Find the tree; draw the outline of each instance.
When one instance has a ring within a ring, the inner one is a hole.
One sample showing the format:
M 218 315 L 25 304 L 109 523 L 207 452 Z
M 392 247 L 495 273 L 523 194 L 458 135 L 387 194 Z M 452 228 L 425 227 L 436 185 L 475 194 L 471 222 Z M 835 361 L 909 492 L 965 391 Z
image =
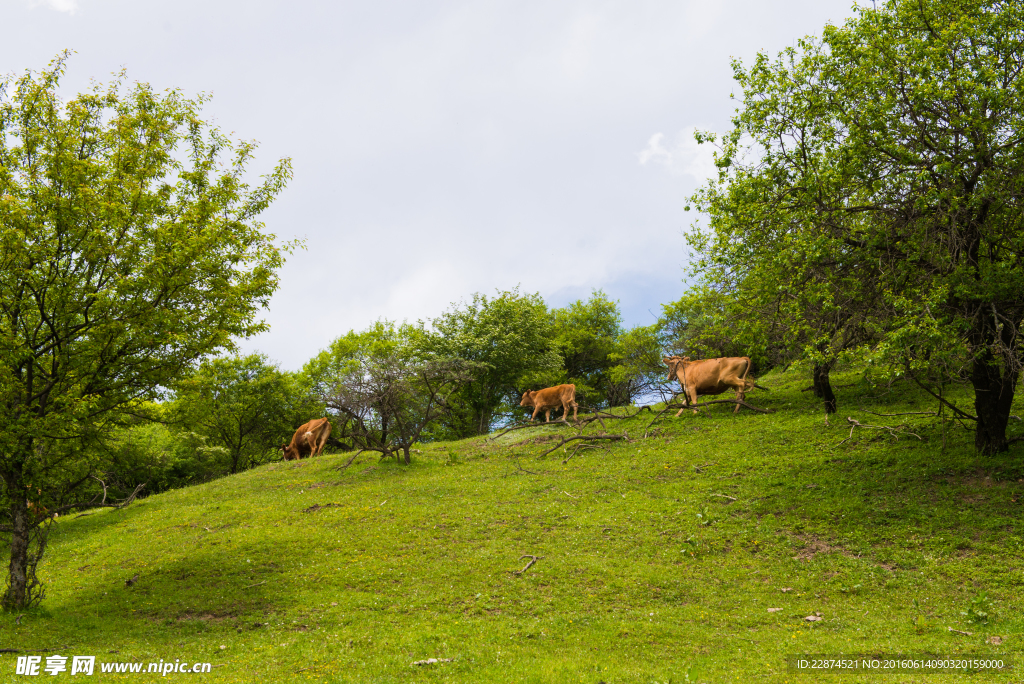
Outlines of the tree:
M 176 89 L 159 94 L 143 83 L 123 92 L 123 75 L 107 88 L 98 87 L 63 104 L 57 95 L 67 53 L 43 71 L 0 83 L 0 474 L 8 503 L 5 530 L 11 534 L 11 557 L 3 606 L 19 610 L 43 597 L 35 571 L 46 537 L 31 537 L 42 521 L 29 512 L 29 502 L 38 498 L 51 513 L 91 506 L 90 477 L 100 466 L 101 450 L 91 448 L 142 402 L 154 398 L 203 357 L 219 349 L 233 349 L 233 341 L 268 329 L 256 316 L 276 288 L 281 252 L 256 218 L 282 190 L 291 172 L 285 159 L 253 189 L 243 180 L 255 147 L 253 143 L 234 143 L 199 118 L 203 98 L 189 99 Z
M 270 362 L 264 355 L 253 354 L 244 357 L 236 356 L 206 360 L 194 372 L 174 384 L 175 397 L 171 411 L 176 428 L 203 436 L 206 447 L 222 447 L 227 455 L 227 462 L 222 465 L 224 472 L 235 473 L 268 462 L 274 454 L 274 449 L 291 437 L 296 416 L 310 414 L 297 409 L 301 398 L 291 377 Z
M 596 407 L 608 404 L 612 399 L 608 396 L 611 382 L 610 371 L 615 362 L 610 356 L 616 351 L 618 339 L 622 332 L 621 317 L 617 303 L 609 299 L 603 291 L 595 290 L 588 301 L 578 300 L 563 308 L 555 309 L 551 312 L 554 348 L 562 358 L 564 371 L 560 376 L 551 379 L 550 384 L 565 383 L 576 384 L 576 399 L 585 405 Z
M 319 378 L 323 388 L 322 399 L 330 410 L 349 426 L 349 435 L 357 449 L 380 452 L 382 459 L 402 451 L 406 465 L 411 463 L 411 447 L 419 440 L 425 429 L 449 410 L 449 399 L 457 389 L 472 379 L 473 364 L 461 359 L 440 358 L 423 353 L 416 343 L 422 336 L 422 330 L 411 326 L 396 326 L 389 322 L 379 322 L 363 333 L 351 333 L 337 340 L 306 369 Z M 334 368 L 333 380 L 322 370 Z
M 461 388 L 452 399 L 452 415 L 446 419 L 451 436 L 462 437 L 488 433 L 504 407 L 506 415 L 517 409 L 522 391 L 530 384 L 538 384 L 558 371 L 562 361 L 553 347 L 551 323 L 546 306 L 539 294 L 521 295 L 517 289 L 501 292 L 493 298 L 477 293 L 468 304 L 452 309 L 430 321 L 431 329 L 423 325 L 422 350 L 437 358 L 457 358 L 472 362 L 476 370 L 472 381 Z
M 608 356 L 615 365 L 609 368 L 606 395 L 608 406 L 627 406 L 646 396 L 663 394 L 667 369 L 662 360 L 663 348 L 658 335 L 658 328 L 656 324 L 647 326 L 636 326 L 621 332 L 617 340 L 615 350 Z
M 736 250 L 727 249 L 724 232 L 709 256 L 738 270 L 745 247 L 763 237 L 808 257 L 800 272 L 809 275 L 822 265 L 821 277 L 832 278 L 846 268 L 862 291 L 878 295 L 862 312 L 877 338 L 874 355 L 897 375 L 906 375 L 934 393 L 927 378 L 940 369 L 945 378 L 967 377 L 975 390 L 975 416 L 946 402 L 959 417 L 976 421 L 975 444 L 985 454 L 1007 450 L 1006 427 L 1022 365 L 1021 324 L 1024 319 L 1024 125 L 1024 5 L 993 0 L 890 0 L 876 11 L 862 6 L 843 26 L 826 26 L 821 39 L 806 39 L 774 61 L 760 54 L 749 70 L 737 63 L 734 72 L 743 92 L 743 105 L 717 159 L 723 171 L 717 183 L 764 187 L 736 206 L 772 221 L 755 221 L 731 239 Z M 718 225 L 740 226 L 745 215 L 733 207 L 732 219 Z M 749 142 L 756 153 L 753 161 L 743 161 L 743 147 Z

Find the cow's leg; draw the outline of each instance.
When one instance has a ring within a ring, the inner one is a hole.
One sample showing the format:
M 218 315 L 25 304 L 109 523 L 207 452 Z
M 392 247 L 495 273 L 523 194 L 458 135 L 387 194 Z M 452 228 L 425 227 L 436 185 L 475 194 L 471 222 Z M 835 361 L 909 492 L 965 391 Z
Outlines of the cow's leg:
M 745 397 L 744 388 L 742 384 L 736 389 L 736 401 L 744 401 Z M 734 410 L 734 414 L 739 412 L 740 408 L 741 408 L 740 404 L 736 404 Z
M 688 400 L 691 406 L 694 406 L 693 411 L 694 415 L 700 414 L 697 408 L 696 409 L 698 397 L 697 392 L 695 386 L 687 389 Z

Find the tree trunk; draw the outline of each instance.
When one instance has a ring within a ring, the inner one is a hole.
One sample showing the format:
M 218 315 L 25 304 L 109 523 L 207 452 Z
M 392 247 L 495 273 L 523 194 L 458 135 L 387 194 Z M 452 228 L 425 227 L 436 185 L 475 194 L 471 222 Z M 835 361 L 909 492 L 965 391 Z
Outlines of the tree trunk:
M 823 364 L 815 363 L 813 370 L 813 383 L 815 396 L 822 398 L 825 411 L 828 414 L 837 412 L 837 401 L 830 384 L 829 373 L 831 369 L 831 363 Z
M 10 508 L 12 523 L 11 550 L 8 579 L 9 584 L 2 601 L 4 609 L 19 610 L 27 607 L 27 599 L 29 552 L 31 525 L 27 502 L 21 487 L 17 487 L 17 491 L 9 485 L 8 491 L 11 496 Z
M 403 446 L 404 456 L 404 461 L 406 465 L 412 464 L 411 463 L 410 448 L 411 447 L 407 444 Z
M 975 438 L 975 446 L 982 453 L 987 455 L 1008 451 L 1006 429 L 1014 396 L 1018 373 L 1009 370 L 997 364 L 991 352 L 987 350 L 975 360 L 970 374 L 975 393 L 975 404 L 977 419 Z

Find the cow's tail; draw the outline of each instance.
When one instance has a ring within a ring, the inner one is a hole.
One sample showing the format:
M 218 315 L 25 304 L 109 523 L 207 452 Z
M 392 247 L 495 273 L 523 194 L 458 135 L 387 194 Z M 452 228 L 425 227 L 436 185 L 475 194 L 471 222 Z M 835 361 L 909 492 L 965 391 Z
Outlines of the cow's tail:
M 746 369 L 742 378 L 741 379 L 745 387 L 747 381 L 747 377 L 751 369 L 752 364 L 750 357 L 742 357 L 746 362 Z

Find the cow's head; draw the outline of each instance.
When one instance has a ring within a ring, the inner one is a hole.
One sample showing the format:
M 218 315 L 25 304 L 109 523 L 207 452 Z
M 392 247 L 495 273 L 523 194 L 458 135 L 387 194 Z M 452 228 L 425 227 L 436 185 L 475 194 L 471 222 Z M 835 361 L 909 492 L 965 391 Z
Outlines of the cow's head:
M 533 403 L 533 399 L 534 391 L 527 391 L 523 393 L 523 394 L 520 406 L 531 406 Z
M 685 369 L 686 365 L 690 364 L 691 360 L 689 356 L 680 357 L 677 354 L 670 357 L 663 357 L 663 361 L 669 368 L 668 380 L 670 381 L 677 378 L 680 367 Z
M 283 456 L 283 460 L 287 461 L 296 459 L 298 456 L 297 449 L 295 449 L 288 444 L 283 444 L 281 450 Z

